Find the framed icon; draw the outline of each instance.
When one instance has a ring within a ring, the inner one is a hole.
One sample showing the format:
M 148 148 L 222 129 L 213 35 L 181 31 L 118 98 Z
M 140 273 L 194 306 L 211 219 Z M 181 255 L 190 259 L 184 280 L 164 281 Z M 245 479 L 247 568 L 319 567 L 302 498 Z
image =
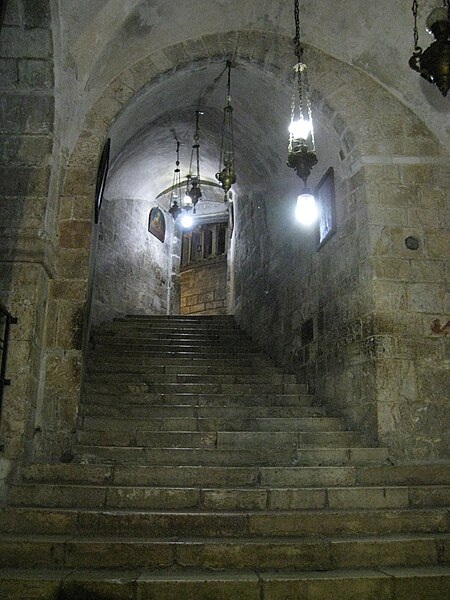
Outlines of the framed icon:
M 164 214 L 160 208 L 156 207 L 151 209 L 149 216 L 148 230 L 151 234 L 155 236 L 158 240 L 164 243 L 165 239 L 166 225 L 165 218 Z
M 335 199 L 334 170 L 330 167 L 320 181 L 315 191 L 315 196 L 317 204 L 319 219 L 319 232 L 318 249 L 322 247 L 334 234 L 336 230 Z

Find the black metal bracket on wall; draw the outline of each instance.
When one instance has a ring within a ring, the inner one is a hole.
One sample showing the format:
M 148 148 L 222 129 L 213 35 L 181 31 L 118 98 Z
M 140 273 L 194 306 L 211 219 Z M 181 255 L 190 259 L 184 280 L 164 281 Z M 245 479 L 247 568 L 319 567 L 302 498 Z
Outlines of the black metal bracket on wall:
M 0 302 L 0 318 L 4 323 L 4 330 L 3 337 L 0 338 L 0 354 L 1 358 L 0 367 L 0 413 L 1 415 L 4 387 L 11 385 L 11 380 L 6 378 L 6 370 L 8 349 L 10 330 L 10 326 L 17 323 L 17 318 L 13 317 Z

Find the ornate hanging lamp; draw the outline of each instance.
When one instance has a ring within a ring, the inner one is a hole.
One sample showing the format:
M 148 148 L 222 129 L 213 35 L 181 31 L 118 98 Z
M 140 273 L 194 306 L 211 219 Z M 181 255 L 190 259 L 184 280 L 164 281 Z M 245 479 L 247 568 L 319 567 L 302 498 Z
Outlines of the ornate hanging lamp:
M 227 61 L 226 65 L 228 72 L 227 92 L 226 105 L 224 109 L 221 144 L 221 148 L 219 168 L 219 172 L 215 175 L 217 180 L 221 183 L 222 188 L 224 191 L 224 201 L 228 202 L 228 193 L 232 185 L 236 183 L 236 175 L 234 169 L 234 144 L 233 121 L 233 108 L 231 105 L 231 62 Z
M 426 30 L 435 37 L 435 41 L 424 52 L 419 45 L 419 37 L 417 24 L 418 12 L 418 1 L 413 0 L 412 10 L 414 18 L 414 49 L 413 54 L 409 60 L 409 66 L 420 74 L 425 79 L 439 88 L 444 97 L 446 96 L 450 87 L 450 0 L 445 0 L 443 5 L 436 8 L 431 12 L 426 21 Z
M 299 0 L 294 0 L 295 38 L 295 53 L 297 61 L 293 68 L 294 74 L 294 86 L 291 107 L 291 119 L 289 129 L 288 158 L 288 167 L 295 169 L 297 175 L 303 181 L 304 189 L 297 199 L 296 215 L 298 220 L 306 225 L 311 224 L 318 217 L 314 198 L 311 192 L 307 187 L 307 180 L 311 172 L 312 167 L 318 163 L 315 146 L 312 112 L 307 71 L 307 67 L 303 60 L 304 49 L 301 43 L 300 34 Z
M 187 177 L 186 192 L 185 201 L 186 207 L 189 206 L 193 208 L 193 214 L 196 214 L 196 206 L 202 195 L 200 184 L 200 140 L 199 117 L 203 113 L 197 109 L 196 114 L 196 124 L 194 136 L 194 143 L 192 147 L 189 175 Z M 194 157 L 196 161 L 196 174 L 192 176 L 192 165 Z

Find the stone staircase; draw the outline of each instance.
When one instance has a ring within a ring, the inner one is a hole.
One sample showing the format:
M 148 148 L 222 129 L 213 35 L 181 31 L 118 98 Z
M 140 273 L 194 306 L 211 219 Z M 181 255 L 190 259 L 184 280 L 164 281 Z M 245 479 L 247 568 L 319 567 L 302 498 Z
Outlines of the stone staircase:
M 73 462 L 69 463 L 24 465 L 9 487 L 8 504 L 0 512 L 0 598 L 31 600 L 207 600 L 438 600 L 450 597 L 450 545 L 449 526 L 450 468 L 441 464 L 391 466 L 385 448 L 366 448 L 358 432 L 348 431 L 340 418 L 328 416 L 292 375 L 284 374 L 245 337 L 230 317 L 128 317 L 100 327 L 94 334 Z

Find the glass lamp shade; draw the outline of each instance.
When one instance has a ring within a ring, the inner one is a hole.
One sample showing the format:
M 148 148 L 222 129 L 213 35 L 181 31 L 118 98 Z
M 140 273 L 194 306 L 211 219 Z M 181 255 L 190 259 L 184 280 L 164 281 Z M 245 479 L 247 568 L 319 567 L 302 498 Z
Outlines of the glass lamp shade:
M 299 223 L 306 226 L 310 226 L 316 222 L 318 217 L 318 212 L 316 203 L 314 197 L 309 190 L 305 190 L 304 192 L 297 197 L 296 213 L 296 217 Z
M 185 193 L 183 200 L 183 205 L 191 207 L 193 203 L 192 200 L 192 198 L 186 194 Z
M 311 122 L 307 119 L 300 118 L 302 119 L 292 120 L 289 127 L 289 132 L 294 138 L 298 139 L 302 139 L 306 140 L 311 133 L 312 129 Z

